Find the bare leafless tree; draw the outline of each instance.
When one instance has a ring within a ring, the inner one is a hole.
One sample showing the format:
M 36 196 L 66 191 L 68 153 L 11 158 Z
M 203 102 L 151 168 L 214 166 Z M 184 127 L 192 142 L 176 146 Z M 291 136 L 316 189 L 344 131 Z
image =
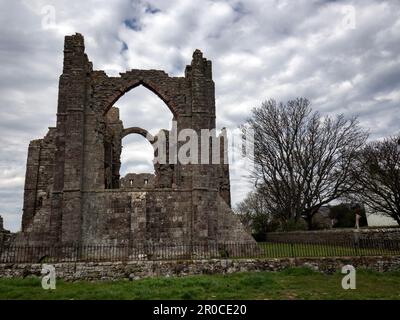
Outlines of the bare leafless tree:
M 380 141 L 370 142 L 359 154 L 358 160 L 354 168 L 353 178 L 357 183 L 356 195 L 372 212 L 393 218 L 400 226 L 400 152 L 399 148 L 400 144 L 400 137 L 393 137 Z
M 273 100 L 266 101 L 259 107 L 252 109 L 252 117 L 246 122 L 254 131 L 254 159 L 255 169 L 253 173 L 257 188 L 262 192 L 272 211 L 283 219 L 293 219 L 297 221 L 301 218 L 305 219 L 309 228 L 312 229 L 312 218 L 318 211 L 320 207 L 342 196 L 352 190 L 354 182 L 349 179 L 352 165 L 358 152 L 364 144 L 367 138 L 367 133 L 361 129 L 356 118 L 346 119 L 342 114 L 335 118 L 323 117 L 317 112 L 312 112 L 309 100 L 302 98 L 278 104 Z M 242 130 L 247 130 L 245 125 Z

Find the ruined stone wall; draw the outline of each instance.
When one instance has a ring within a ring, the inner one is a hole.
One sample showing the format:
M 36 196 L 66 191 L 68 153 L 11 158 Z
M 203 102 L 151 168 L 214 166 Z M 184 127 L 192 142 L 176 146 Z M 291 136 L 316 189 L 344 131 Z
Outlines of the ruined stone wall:
M 122 138 L 127 132 L 119 118 L 118 109 L 113 107 L 115 103 L 122 95 L 140 85 L 146 87 L 162 99 L 171 111 L 177 124 L 177 133 L 186 128 L 194 130 L 200 139 L 202 129 L 215 129 L 215 92 L 210 63 L 199 50 L 194 51 L 191 63 L 185 68 L 185 77 L 171 77 L 162 70 L 130 70 L 117 77 L 108 77 L 104 71 L 94 71 L 86 54 L 82 35 L 65 36 L 63 73 L 60 77 L 56 128 L 52 128 L 44 139 L 32 141 L 29 148 L 27 166 L 21 240 L 49 243 L 83 243 L 105 241 L 125 242 L 130 241 L 164 242 L 219 241 L 251 239 L 233 216 L 230 205 L 229 168 L 228 164 L 200 164 L 202 151 L 199 144 L 198 161 L 183 164 L 177 161 L 175 154 L 168 154 L 168 164 L 155 164 L 154 184 L 145 193 L 137 185 L 137 190 L 120 186 L 120 159 Z M 186 142 L 177 142 L 177 137 L 168 131 L 168 144 L 180 147 Z M 211 147 L 206 151 L 211 158 Z M 210 138 L 217 139 L 215 132 Z M 227 205 L 221 208 L 221 201 Z
M 49 128 L 47 135 L 42 139 L 31 141 L 28 151 L 28 156 L 24 194 L 24 202 L 22 226 L 22 231 L 27 232 L 48 232 L 49 228 L 49 213 L 51 209 L 51 197 L 53 189 L 53 177 L 54 171 L 56 146 L 55 142 L 56 134 L 56 128 Z
M 102 242 L 121 244 L 130 241 L 137 243 L 143 242 L 150 243 L 181 243 L 190 241 L 191 227 L 190 222 L 191 204 L 190 191 L 175 191 L 164 189 L 145 191 L 139 190 L 133 191 L 125 190 L 111 190 L 85 193 L 83 208 L 84 212 L 83 229 L 84 238 L 82 239 L 84 243 Z
M 122 121 L 120 120 L 119 113 L 119 109 L 113 106 L 108 112 L 105 117 L 106 122 L 105 126 L 104 151 L 104 183 L 106 189 L 115 189 L 120 187 L 120 176 L 121 160 L 120 160 L 122 149 L 122 135 L 124 130 Z
M 130 173 L 121 178 L 120 183 L 120 187 L 123 188 L 143 189 L 154 188 L 155 184 L 155 176 L 154 174 L 146 173 L 134 174 L 136 173 Z

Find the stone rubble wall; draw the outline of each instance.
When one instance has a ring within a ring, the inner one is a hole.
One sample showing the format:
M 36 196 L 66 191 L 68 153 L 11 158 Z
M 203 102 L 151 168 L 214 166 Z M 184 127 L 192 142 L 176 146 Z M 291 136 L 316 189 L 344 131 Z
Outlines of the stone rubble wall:
M 163 277 L 209 274 L 226 274 L 240 272 L 279 271 L 291 267 L 307 267 L 320 272 L 328 274 L 340 271 L 343 265 L 351 265 L 356 268 L 362 268 L 371 269 L 380 272 L 396 271 L 400 270 L 400 256 L 378 256 L 376 257 L 352 257 L 330 258 L 304 258 L 296 259 L 292 258 L 276 259 L 243 259 L 231 260 L 223 259 L 201 260 L 167 261 L 135 261 L 123 263 L 124 262 L 80 263 L 62 263 L 54 264 L 56 271 L 56 277 L 67 281 L 84 280 L 94 281 L 103 280 L 119 280 L 126 279 L 133 280 L 150 277 L 159 276 L 165 276 Z M 42 264 L 0 264 L 0 278 L 5 278 L 33 276 L 41 276 Z
M 56 147 L 55 143 L 56 135 L 56 128 L 50 128 L 45 138 L 31 141 L 29 146 L 26 173 L 26 177 L 24 191 L 24 212 L 22 220 L 22 227 L 25 232 L 43 232 L 49 228 L 49 215 L 48 213 L 51 209 L 51 198 L 55 156 Z

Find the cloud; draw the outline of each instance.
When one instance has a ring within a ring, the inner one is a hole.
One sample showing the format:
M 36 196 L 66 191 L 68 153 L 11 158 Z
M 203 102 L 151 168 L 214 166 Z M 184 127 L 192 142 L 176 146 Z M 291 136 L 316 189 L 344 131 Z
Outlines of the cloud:
M 120 173 L 121 177 L 129 173 L 154 173 L 154 169 L 152 161 L 154 157 L 153 155 L 154 153 L 153 148 L 149 142 L 143 137 L 139 135 L 129 135 L 123 139 L 123 144 L 121 156 L 121 168 Z
M 183 76 L 185 65 L 190 63 L 192 52 L 198 47 L 213 63 L 213 77 L 216 85 L 217 127 L 236 127 L 250 115 L 250 110 L 266 99 L 286 100 L 298 96 L 304 96 L 310 99 L 314 108 L 324 114 L 343 113 L 347 116 L 359 115 L 361 125 L 370 130 L 372 139 L 399 133 L 400 33 L 400 2 L 374 0 L 350 1 L 301 0 L 297 1 L 269 0 L 187 1 L 183 0 L 163 1 L 103 0 L 75 1 L 26 0 L 0 2 L 0 109 L 0 213 L 4 216 L 6 226 L 16 231 L 20 224 L 27 146 L 30 140 L 44 136 L 48 126 L 55 126 L 58 78 L 62 71 L 63 35 L 79 32 L 85 36 L 86 51 L 96 69 L 104 69 L 110 76 L 134 68 L 161 69 L 173 76 Z M 172 117 L 169 110 L 158 98 L 143 88 L 136 88 L 118 101 L 123 121 L 131 126 L 139 126 L 151 130 L 168 127 Z M 147 170 L 150 158 L 145 141 L 126 142 L 123 158 L 126 170 Z M 232 181 L 233 202 L 240 200 L 249 189 L 240 173 L 236 173 Z

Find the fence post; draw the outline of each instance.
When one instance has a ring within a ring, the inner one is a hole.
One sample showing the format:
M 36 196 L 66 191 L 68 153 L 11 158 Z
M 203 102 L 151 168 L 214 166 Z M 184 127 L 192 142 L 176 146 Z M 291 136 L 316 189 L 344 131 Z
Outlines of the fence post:
M 295 258 L 294 247 L 294 243 L 292 242 L 290 243 L 291 253 L 291 257 L 294 258 Z

